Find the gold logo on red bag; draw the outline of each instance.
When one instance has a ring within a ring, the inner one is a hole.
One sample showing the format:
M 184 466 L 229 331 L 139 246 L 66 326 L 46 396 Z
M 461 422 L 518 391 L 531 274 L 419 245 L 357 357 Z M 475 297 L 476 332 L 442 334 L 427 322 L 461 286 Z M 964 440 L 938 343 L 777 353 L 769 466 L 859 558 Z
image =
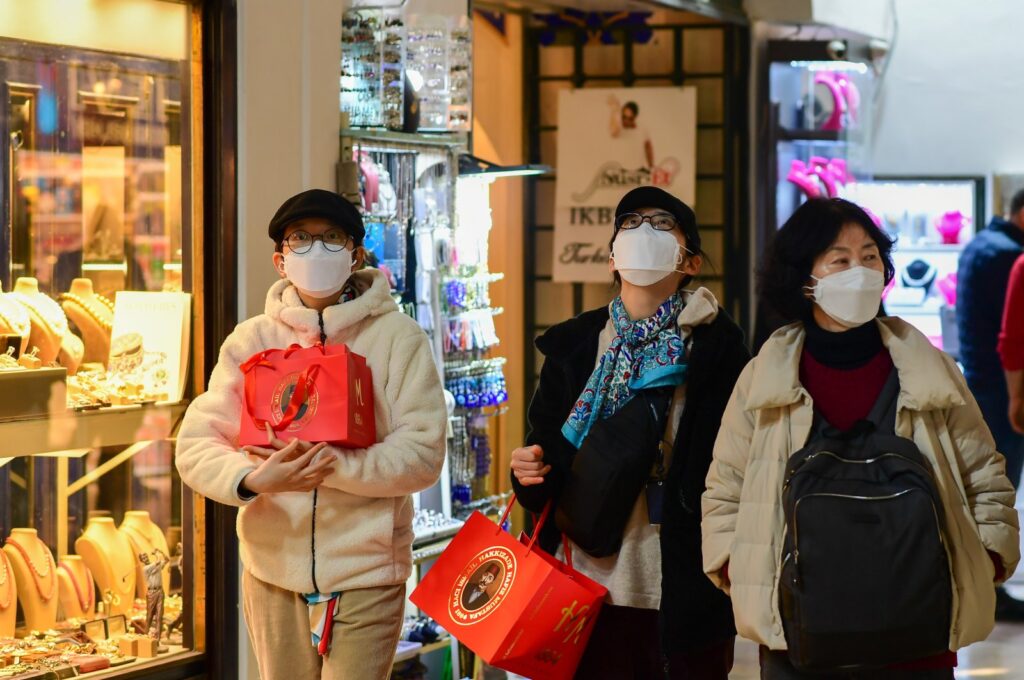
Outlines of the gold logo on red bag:
M 460 625 L 471 625 L 480 622 L 496 610 L 505 600 L 514 581 L 517 571 L 517 561 L 515 555 L 504 546 L 492 546 L 482 551 L 472 558 L 461 571 L 453 586 L 449 601 L 449 614 L 454 622 Z
M 562 617 L 560 621 L 554 629 L 554 632 L 559 632 L 565 627 L 566 635 L 563 642 L 568 643 L 572 639 L 573 644 L 578 644 L 581 635 L 586 628 L 589 618 L 588 614 L 591 608 L 590 605 L 585 605 L 576 611 L 577 599 L 571 605 L 562 609 Z
M 363 395 L 362 387 L 362 383 L 361 379 L 357 378 L 354 382 L 356 401 L 357 405 L 361 407 L 365 406 Z
M 295 390 L 300 372 L 295 372 L 284 377 L 275 388 L 272 397 L 271 407 L 272 421 L 279 423 L 287 410 Z M 312 385 L 293 422 L 284 431 L 294 432 L 303 429 L 316 415 L 319 403 L 319 396 L 315 385 Z

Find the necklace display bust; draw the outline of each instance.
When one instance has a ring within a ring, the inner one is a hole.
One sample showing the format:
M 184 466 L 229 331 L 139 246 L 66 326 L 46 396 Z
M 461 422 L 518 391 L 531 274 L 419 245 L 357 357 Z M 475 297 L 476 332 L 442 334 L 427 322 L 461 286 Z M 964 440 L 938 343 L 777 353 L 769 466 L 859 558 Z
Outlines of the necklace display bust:
M 20 336 L 22 340 L 19 353 L 27 351 L 31 332 L 31 322 L 28 310 L 14 297 L 10 294 L 2 292 L 0 287 L 0 333 Z
M 20 277 L 16 282 L 11 295 L 28 310 L 31 324 L 29 347 L 39 347 L 39 359 L 45 364 L 49 364 L 56 360 L 64 337 L 68 330 L 67 319 L 60 305 L 39 290 L 37 279 L 29 277 Z
M 85 346 L 83 362 L 108 364 L 113 318 L 113 303 L 93 290 L 92 280 L 84 278 L 79 278 L 72 281 L 69 291 L 60 296 L 61 306 L 70 321 L 78 328 Z
M 95 613 L 96 595 L 96 589 L 94 580 L 82 557 L 78 555 L 66 555 L 61 561 L 57 569 L 58 574 L 61 606 L 67 619 L 92 619 Z
M 17 585 L 12 566 L 5 551 L 0 550 L 0 638 L 10 638 L 14 637 L 16 625 L 17 599 Z
M 52 553 L 43 541 L 39 539 L 36 529 L 27 528 L 14 528 L 7 539 L 3 549 L 11 566 L 18 589 L 18 600 L 21 604 L 26 626 L 29 630 L 47 630 L 55 627 L 58 602 L 57 591 L 57 574 Z
M 128 614 L 131 610 L 134 599 L 136 584 L 136 558 L 131 544 L 126 536 L 119 530 L 111 517 L 94 517 L 89 520 L 83 535 L 75 541 L 75 550 L 82 558 L 94 578 L 100 593 L 100 601 L 104 601 L 109 595 L 111 599 L 108 614 Z
M 143 570 L 144 566 L 137 556 L 141 553 L 147 553 L 152 557 L 153 550 L 160 550 L 165 557 L 170 555 L 166 538 L 162 530 L 151 518 L 148 511 L 127 511 L 124 516 L 120 529 L 128 538 L 133 546 L 137 567 L 136 584 L 136 596 L 140 598 L 146 598 L 147 584 Z M 163 575 L 164 592 L 170 592 L 170 568 L 164 568 Z

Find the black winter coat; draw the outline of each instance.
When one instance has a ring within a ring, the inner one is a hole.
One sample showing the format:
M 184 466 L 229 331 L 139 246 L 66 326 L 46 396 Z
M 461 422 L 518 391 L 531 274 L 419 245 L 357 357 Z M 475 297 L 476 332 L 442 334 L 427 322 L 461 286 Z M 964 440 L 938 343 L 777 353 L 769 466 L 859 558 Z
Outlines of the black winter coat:
M 723 310 L 713 322 L 693 329 L 685 402 L 668 474 L 661 532 L 662 574 L 661 628 L 663 650 L 667 654 L 698 648 L 736 635 L 730 600 L 704 575 L 701 548 L 701 498 L 721 420 L 733 387 L 750 356 L 741 331 Z M 551 328 L 535 342 L 545 357 L 538 388 L 529 407 L 528 417 L 530 428 L 526 443 L 543 447 L 545 463 L 553 466 L 542 484 L 524 487 L 512 476 L 513 487 L 519 501 L 529 512 L 540 513 L 549 499 L 559 496 L 576 450 L 561 434 L 561 428 L 594 369 L 600 335 L 609 320 L 608 307 L 593 310 Z M 553 521 L 546 523 L 539 541 L 543 548 L 553 554 L 561 538 Z

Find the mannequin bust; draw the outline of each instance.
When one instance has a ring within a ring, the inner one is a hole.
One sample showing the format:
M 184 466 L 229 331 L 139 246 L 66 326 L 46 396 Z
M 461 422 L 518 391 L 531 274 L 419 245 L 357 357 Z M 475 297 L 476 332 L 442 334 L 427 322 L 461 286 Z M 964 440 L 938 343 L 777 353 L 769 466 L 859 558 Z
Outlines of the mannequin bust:
M 92 619 L 95 613 L 96 597 L 95 583 L 92 575 L 81 556 L 75 555 L 67 555 L 62 559 L 60 564 L 57 568 L 60 601 L 64 612 L 65 619 Z
M 61 306 L 68 318 L 79 330 L 85 345 L 84 362 L 91 363 L 102 363 L 106 365 L 108 361 L 113 320 L 113 302 L 94 291 L 92 281 L 86 278 L 77 278 L 72 281 L 69 291 L 60 296 Z
M 18 599 L 21 604 L 26 626 L 29 630 L 44 631 L 55 627 L 58 602 L 57 591 L 58 580 L 53 556 L 49 549 L 39 538 L 36 530 L 28 528 L 14 528 L 3 549 L 12 568 L 16 583 L 23 584 L 18 590 Z
M 136 585 L 136 558 L 131 544 L 125 535 L 119 532 L 112 517 L 94 517 L 89 520 L 83 535 L 75 541 L 76 552 L 81 556 L 95 580 L 100 593 L 100 601 L 111 598 L 107 614 L 129 614 L 132 608 Z
M 74 375 L 82 363 L 84 352 L 84 346 L 83 341 L 69 330 L 62 339 L 61 345 L 58 354 L 58 362 L 67 369 L 68 375 Z
M 28 310 L 31 323 L 29 346 L 39 348 L 39 357 L 44 365 L 54 362 L 58 355 L 64 335 L 68 332 L 67 318 L 59 305 L 39 290 L 37 279 L 29 277 L 17 278 L 12 296 Z
M 161 551 L 166 558 L 170 556 L 167 540 L 159 526 L 151 518 L 148 511 L 127 511 L 124 516 L 120 529 L 129 539 L 133 547 L 137 566 L 136 583 L 136 597 L 146 598 L 147 585 L 143 563 L 138 556 L 143 553 L 151 556 L 155 550 Z M 164 593 L 169 592 L 170 586 L 170 568 L 165 568 L 163 572 Z
M 11 295 L 2 293 L 2 288 L 0 288 L 0 333 L 12 335 L 18 335 L 22 337 L 22 341 L 19 353 L 25 352 L 28 346 L 31 329 L 31 323 L 28 310 Z
M 16 601 L 17 595 L 17 587 L 13 568 L 5 552 L 0 549 L 0 638 L 13 638 L 15 633 L 17 605 Z

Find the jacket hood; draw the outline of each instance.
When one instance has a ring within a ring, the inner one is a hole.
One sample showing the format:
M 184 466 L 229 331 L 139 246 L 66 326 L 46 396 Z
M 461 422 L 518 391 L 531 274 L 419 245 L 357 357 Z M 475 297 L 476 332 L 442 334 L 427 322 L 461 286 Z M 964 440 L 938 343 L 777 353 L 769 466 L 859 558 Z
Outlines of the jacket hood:
M 949 408 L 966 404 L 956 379 L 950 374 L 951 365 L 921 332 L 902 319 L 895 317 L 875 319 L 879 325 L 883 343 L 888 350 L 898 373 L 901 388 L 898 407 L 921 411 Z M 774 333 L 765 344 L 754 361 L 751 387 L 745 408 L 749 411 L 786 406 L 811 398 L 799 381 L 799 363 L 806 335 L 802 321 L 782 327 Z
M 353 273 L 350 280 L 359 292 L 359 296 L 350 302 L 334 304 L 323 311 L 324 332 L 329 337 L 368 318 L 381 316 L 400 310 L 390 293 L 390 286 L 385 275 L 377 269 L 367 268 Z M 286 278 L 274 283 L 269 290 L 266 301 L 265 312 L 268 316 L 293 328 L 300 336 L 307 337 L 312 336 L 319 337 L 319 315 L 316 310 L 306 307 L 302 302 L 294 285 Z

